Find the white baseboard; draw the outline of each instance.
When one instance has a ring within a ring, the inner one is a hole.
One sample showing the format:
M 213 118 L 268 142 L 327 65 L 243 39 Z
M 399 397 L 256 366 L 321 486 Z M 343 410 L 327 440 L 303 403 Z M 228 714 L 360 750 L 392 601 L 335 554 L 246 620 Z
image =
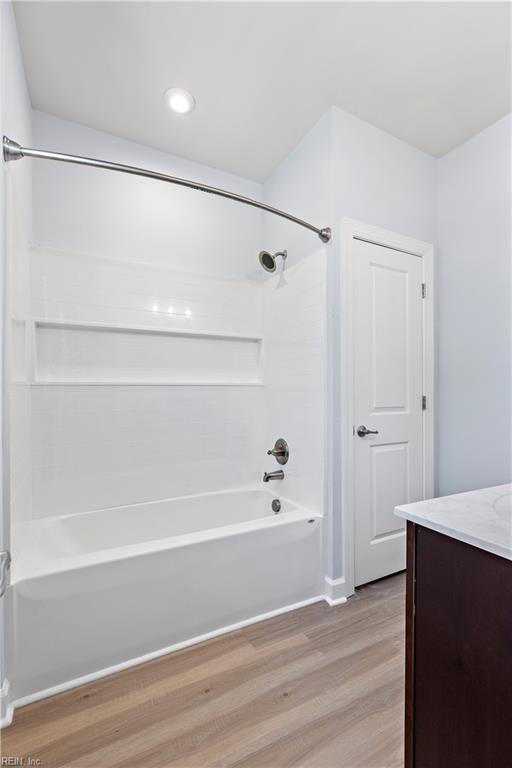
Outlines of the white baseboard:
M 11 705 L 11 714 L 9 724 L 12 719 L 13 710 L 31 703 L 86 684 L 127 669 L 186 648 L 280 615 L 327 599 L 323 594 L 318 596 L 279 608 L 192 638 L 143 655 L 88 674 L 16 699 Z
M 342 597 L 335 599 L 333 599 L 327 596 L 325 596 L 325 600 L 328 604 L 331 607 L 343 604 L 347 602 L 347 598 L 346 597 Z
M 10 685 L 9 680 L 5 679 L 0 690 L 0 729 L 8 727 L 12 722 L 14 710 L 14 706 L 10 699 Z
M 348 597 L 347 592 L 347 586 L 344 576 L 334 580 L 327 576 L 324 579 L 325 587 L 325 601 L 331 606 L 339 605 L 345 603 Z

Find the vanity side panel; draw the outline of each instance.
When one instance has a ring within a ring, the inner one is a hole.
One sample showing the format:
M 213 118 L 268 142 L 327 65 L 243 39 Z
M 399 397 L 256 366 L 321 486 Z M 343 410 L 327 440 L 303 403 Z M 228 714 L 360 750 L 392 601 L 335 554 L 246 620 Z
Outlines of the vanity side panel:
M 406 658 L 405 699 L 405 753 L 404 764 L 405 768 L 414 768 L 414 736 L 413 732 L 414 724 L 414 640 L 415 627 L 414 623 L 415 607 L 415 583 L 416 579 L 415 568 L 415 556 L 416 524 L 407 521 L 407 554 L 406 587 Z
M 512 745 L 512 563 L 505 559 L 417 525 L 415 555 L 414 674 L 414 768 L 431 768 L 435 766 L 460 766 L 466 768 L 505 768 L 510 766 Z

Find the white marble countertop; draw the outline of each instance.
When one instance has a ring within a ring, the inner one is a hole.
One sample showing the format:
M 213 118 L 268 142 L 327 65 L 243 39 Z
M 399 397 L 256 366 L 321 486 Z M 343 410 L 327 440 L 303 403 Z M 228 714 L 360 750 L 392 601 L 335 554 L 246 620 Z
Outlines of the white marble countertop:
M 395 513 L 400 517 L 505 558 L 512 560 L 512 484 L 498 486 L 395 507 Z

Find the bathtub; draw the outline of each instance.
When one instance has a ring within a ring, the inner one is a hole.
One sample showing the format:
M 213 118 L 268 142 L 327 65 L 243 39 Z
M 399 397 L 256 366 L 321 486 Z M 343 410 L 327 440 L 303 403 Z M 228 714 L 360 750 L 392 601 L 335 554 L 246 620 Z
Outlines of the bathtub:
M 281 498 L 281 511 L 275 515 L 270 504 L 277 493 L 248 489 L 195 496 L 37 520 L 19 524 L 13 528 L 13 560 L 11 589 L 14 608 L 15 673 L 12 687 L 16 707 L 262 619 L 321 599 L 322 587 L 321 536 L 322 516 Z

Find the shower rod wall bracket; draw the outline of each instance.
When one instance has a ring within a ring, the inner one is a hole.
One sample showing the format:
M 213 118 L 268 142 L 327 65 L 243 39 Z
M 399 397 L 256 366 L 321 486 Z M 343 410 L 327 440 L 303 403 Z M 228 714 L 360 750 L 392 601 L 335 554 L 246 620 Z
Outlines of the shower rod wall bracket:
M 17 142 L 10 140 L 7 136 L 3 136 L 3 152 L 4 160 L 7 162 L 20 159 L 24 157 L 21 147 Z
M 27 157 L 43 159 L 93 167 L 149 178 L 193 189 L 239 202 L 278 216 L 316 233 L 322 242 L 326 243 L 330 241 L 332 232 L 329 227 L 319 228 L 291 214 L 258 201 L 223 189 L 207 185 L 191 180 L 137 167 L 85 157 L 28 148 L 24 147 L 4 135 L 3 140 L 3 155 L 6 162 L 17 160 Z

